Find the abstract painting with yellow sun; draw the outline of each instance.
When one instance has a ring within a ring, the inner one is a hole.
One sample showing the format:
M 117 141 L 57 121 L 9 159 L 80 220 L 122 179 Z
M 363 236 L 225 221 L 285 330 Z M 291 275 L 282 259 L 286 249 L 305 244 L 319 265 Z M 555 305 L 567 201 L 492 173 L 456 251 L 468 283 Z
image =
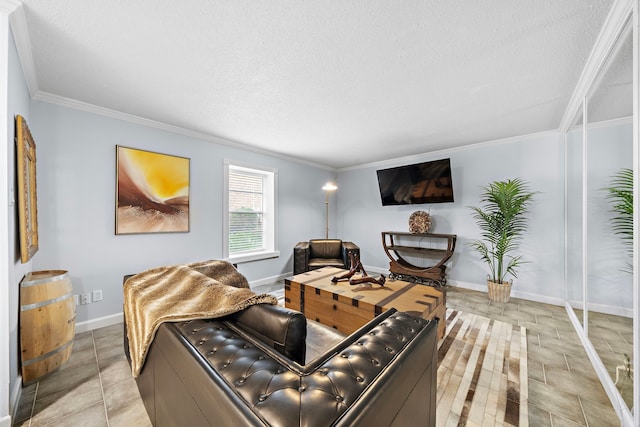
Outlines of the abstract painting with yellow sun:
M 174 156 L 120 146 L 116 146 L 117 169 L 116 178 L 116 234 L 152 233 L 163 232 L 189 232 L 189 190 L 190 162 L 188 158 Z

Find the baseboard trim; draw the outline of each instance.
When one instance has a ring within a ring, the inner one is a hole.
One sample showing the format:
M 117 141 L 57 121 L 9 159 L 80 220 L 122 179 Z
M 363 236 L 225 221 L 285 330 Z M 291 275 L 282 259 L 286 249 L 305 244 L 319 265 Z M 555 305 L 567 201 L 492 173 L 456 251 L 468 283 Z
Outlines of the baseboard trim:
M 518 291 L 512 289 L 510 297 L 517 298 L 564 307 L 566 304 L 565 300 L 561 298 L 551 297 L 530 293 Z M 600 313 L 621 316 L 631 318 L 632 316 L 632 310 L 624 308 L 600 304 L 588 303 L 588 310 Z M 487 292 L 487 288 L 485 284 L 479 284 L 468 282 L 451 280 L 446 283 L 449 285 L 482 292 Z M 584 305 L 574 301 L 570 301 L 570 306 L 580 309 L 582 309 Z
M 612 380 L 611 376 L 601 360 L 599 355 L 586 335 L 582 326 L 582 320 L 577 317 L 570 304 L 566 302 L 565 307 L 566 311 L 580 340 L 604 389 L 612 404 L 613 408 L 620 420 L 622 426 L 630 426 L 634 425 L 633 419 L 633 415 L 628 409 L 625 403 Z
M 116 324 L 123 322 L 124 318 L 123 312 L 86 321 L 76 323 L 75 328 L 75 333 L 80 333 L 89 331 Z M 291 272 L 250 282 L 251 287 L 272 283 L 279 280 L 282 280 L 293 275 Z
M 75 333 L 80 333 L 85 332 L 104 327 L 109 326 L 123 322 L 123 313 L 122 312 L 99 318 L 81 322 L 76 323 L 75 328 Z
M 543 303 L 565 307 L 565 300 L 561 298 L 551 297 L 525 292 L 518 291 L 512 289 L 511 293 L 511 297 L 515 298 L 519 298 L 531 301 Z M 482 284 L 453 280 L 447 280 L 447 286 L 452 286 L 482 292 L 487 292 L 487 288 L 486 284 Z
M 80 333 L 89 331 L 116 324 L 123 322 L 124 318 L 123 312 L 86 321 L 76 323 L 75 328 L 75 333 Z M 291 272 L 250 282 L 251 287 L 272 283 L 279 280 L 282 280 L 293 275 Z
M 20 374 L 17 377 L 17 378 L 10 396 L 9 407 L 9 411 L 14 420 L 17 414 L 18 406 L 21 397 L 22 391 L 22 378 Z M 2 425 L 0 422 L 0 426 Z
M 621 316 L 629 318 L 633 318 L 633 309 L 629 308 L 624 308 L 607 305 L 591 303 L 588 303 L 587 306 L 588 310 L 611 315 Z M 584 302 L 572 300 L 567 302 L 572 309 L 583 310 L 584 308 Z
M 76 333 L 84 332 L 112 325 L 123 322 L 124 317 L 122 312 L 115 314 L 82 322 L 76 323 L 75 329 Z M 514 298 L 519 298 L 537 302 L 560 306 L 565 306 L 565 300 L 561 298 L 551 297 L 531 293 L 512 290 L 511 295 Z M 486 284 L 481 284 L 455 280 L 448 280 L 446 285 L 482 292 L 487 292 Z M 273 283 L 293 276 L 292 272 L 285 273 L 249 282 L 252 288 L 258 286 Z M 608 306 L 595 306 L 590 304 L 590 309 L 600 312 L 609 314 L 628 315 L 627 310 Z M 382 274 L 389 275 L 388 269 L 384 269 L 371 266 L 364 266 L 368 273 Z
M 0 427 L 11 427 L 12 423 L 11 422 L 11 416 L 7 415 L 1 418 L 0 419 Z
M 364 267 L 367 272 L 368 273 L 373 272 L 371 273 L 384 274 L 387 278 L 389 274 L 389 272 L 388 268 L 386 269 L 382 269 L 377 267 L 369 266 L 364 266 Z
M 293 272 L 290 272 L 286 273 L 266 278 L 253 281 L 250 282 L 250 286 L 253 287 L 269 284 L 276 282 L 280 280 L 284 280 L 286 278 L 293 276 Z

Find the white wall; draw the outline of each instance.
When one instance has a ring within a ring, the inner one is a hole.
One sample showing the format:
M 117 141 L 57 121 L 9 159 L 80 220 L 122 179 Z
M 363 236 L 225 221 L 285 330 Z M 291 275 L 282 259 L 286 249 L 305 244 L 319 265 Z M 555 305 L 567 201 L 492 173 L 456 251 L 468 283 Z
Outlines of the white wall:
M 0 426 L 5 427 L 11 424 L 9 409 L 10 381 L 11 383 L 9 339 L 10 273 L 9 248 L 13 239 L 9 239 L 9 190 L 8 175 L 1 175 L 0 180 L 0 236 L 2 240 L 0 248 L 0 283 L 7 283 L 7 285 L 0 288 L 0 395 Z M 8 60 L 9 30 L 8 17 L 6 12 L 0 9 L 0 93 L 6 93 L 8 88 Z M 0 120 L 0 135 L 3 135 L 4 146 L 0 153 L 0 162 L 9 170 L 9 147 L 11 139 L 9 134 L 8 99 L 3 97 L 0 104 L 0 116 L 5 118 Z
M 428 154 L 365 167 L 340 170 L 338 176 L 338 201 L 339 235 L 346 240 L 352 240 L 360 246 L 363 264 L 377 270 L 388 270 L 389 261 L 382 247 L 381 231 L 408 231 L 408 217 L 416 210 L 429 210 L 434 222 L 431 232 L 456 234 L 458 238 L 455 253 L 450 262 L 448 278 L 450 284 L 486 289 L 485 280 L 488 270 L 468 244 L 471 240 L 481 237 L 468 207 L 479 204 L 480 187 L 492 181 L 519 177 L 528 180 L 533 190 L 540 192 L 531 207 L 529 231 L 521 246 L 522 254 L 529 263 L 523 265 L 513 286 L 512 295 L 561 304 L 564 300 L 563 282 L 564 258 L 564 161 L 563 138 L 560 133 L 546 133 L 476 145 L 467 148 Z M 447 157 L 451 159 L 455 203 L 406 206 L 382 206 L 375 171 L 379 169 Z
M 14 119 L 15 115 L 19 114 L 26 118 L 28 124 L 31 125 L 30 107 L 30 99 L 22 70 L 11 34 L 9 32 L 8 45 L 8 71 L 7 112 L 6 120 L 7 126 L 7 135 L 6 144 L 7 162 L 8 194 L 3 194 L 2 199 L 8 208 L 8 239 L 4 240 L 8 243 L 8 282 L 2 285 L 7 287 L 8 296 L 6 300 L 7 306 L 0 309 L 3 314 L 8 314 L 8 328 L 9 338 L 8 355 L 9 377 L 11 405 L 15 404 L 14 400 L 17 398 L 20 386 L 18 357 L 19 353 L 18 344 L 19 331 L 18 326 L 19 292 L 19 283 L 25 273 L 31 269 L 32 261 L 22 265 L 20 258 L 18 239 L 17 210 L 17 200 L 14 204 L 13 199 L 17 199 L 17 190 L 15 166 L 15 145 L 14 141 L 15 133 Z M 5 301 L 4 296 L 0 300 Z
M 633 128 L 631 123 L 608 127 L 598 126 L 588 131 L 588 259 L 587 263 L 588 273 L 588 302 L 594 310 L 617 314 L 621 314 L 617 309 L 624 308 L 630 316 L 633 305 L 633 290 L 632 273 L 623 271 L 632 261 L 628 248 L 618 235 L 614 234 L 611 225 L 611 219 L 616 215 L 612 212 L 605 188 L 610 186 L 611 177 L 623 168 L 633 168 Z
M 633 129 L 631 123 L 610 122 L 610 124 L 598 124 L 589 128 L 587 148 L 587 257 L 587 301 L 591 310 L 631 316 L 633 304 L 633 291 L 632 276 L 629 272 L 631 259 L 627 246 L 618 235 L 614 234 L 611 225 L 611 220 L 615 215 L 611 210 L 611 205 L 605 189 L 611 185 L 611 177 L 623 168 L 632 168 L 632 157 Z M 576 308 L 584 308 L 584 301 L 582 277 L 583 273 L 582 204 L 582 130 L 568 133 L 569 149 L 567 167 L 569 174 L 567 197 L 568 214 L 567 243 L 568 252 L 567 287 L 570 302 Z
M 292 273 L 292 249 L 295 242 L 324 234 L 324 194 L 321 189 L 324 183 L 336 175 L 331 171 L 276 157 L 236 148 L 223 144 L 200 140 L 120 120 L 42 102 L 33 101 L 31 129 L 38 146 L 38 207 L 40 238 L 40 250 L 34 261 L 34 269 L 68 269 L 76 293 L 85 293 L 98 289 L 103 289 L 103 301 L 77 307 L 77 319 L 79 323 L 115 315 L 122 312 L 122 276 L 156 266 L 222 258 L 222 206 L 223 162 L 225 158 L 277 169 L 279 173 L 279 210 L 278 241 L 281 254 L 279 258 L 242 264 L 238 268 L 251 281 Z M 190 233 L 115 235 L 115 145 L 121 145 L 190 158 Z

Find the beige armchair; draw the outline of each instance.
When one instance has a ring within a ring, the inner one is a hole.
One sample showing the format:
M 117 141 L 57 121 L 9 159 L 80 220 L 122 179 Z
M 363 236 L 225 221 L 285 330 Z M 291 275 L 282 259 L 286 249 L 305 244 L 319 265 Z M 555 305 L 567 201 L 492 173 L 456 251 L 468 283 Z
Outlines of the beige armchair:
M 323 267 L 329 266 L 346 269 L 350 268 L 349 251 L 359 256 L 359 247 L 351 242 L 347 242 L 337 239 L 313 239 L 307 242 L 300 242 L 295 245 L 294 250 L 294 274 L 298 274 Z

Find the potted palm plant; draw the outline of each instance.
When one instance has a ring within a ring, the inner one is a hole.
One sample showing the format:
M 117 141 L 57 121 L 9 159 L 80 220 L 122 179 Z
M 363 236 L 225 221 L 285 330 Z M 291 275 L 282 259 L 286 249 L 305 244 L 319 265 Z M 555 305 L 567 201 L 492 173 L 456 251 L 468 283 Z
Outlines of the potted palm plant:
M 620 236 L 627 245 L 630 252 L 633 254 L 633 169 L 623 168 L 611 177 L 610 186 L 606 189 L 608 193 L 607 197 L 610 201 L 612 210 L 616 216 L 612 218 L 612 228 L 614 233 Z M 632 273 L 632 266 L 628 264 L 627 270 Z
M 520 255 L 513 255 L 524 235 L 527 230 L 528 221 L 525 215 L 527 211 L 535 193 L 530 191 L 528 183 L 521 179 L 517 178 L 504 181 L 495 181 L 482 188 L 481 199 L 482 207 L 471 207 L 475 221 L 481 230 L 482 240 L 473 240 L 470 244 L 480 255 L 482 260 L 487 263 L 491 273 L 487 277 L 488 295 L 490 300 L 500 302 L 509 302 L 512 281 L 506 281 L 507 274 L 517 278 L 517 269 L 523 262 Z

